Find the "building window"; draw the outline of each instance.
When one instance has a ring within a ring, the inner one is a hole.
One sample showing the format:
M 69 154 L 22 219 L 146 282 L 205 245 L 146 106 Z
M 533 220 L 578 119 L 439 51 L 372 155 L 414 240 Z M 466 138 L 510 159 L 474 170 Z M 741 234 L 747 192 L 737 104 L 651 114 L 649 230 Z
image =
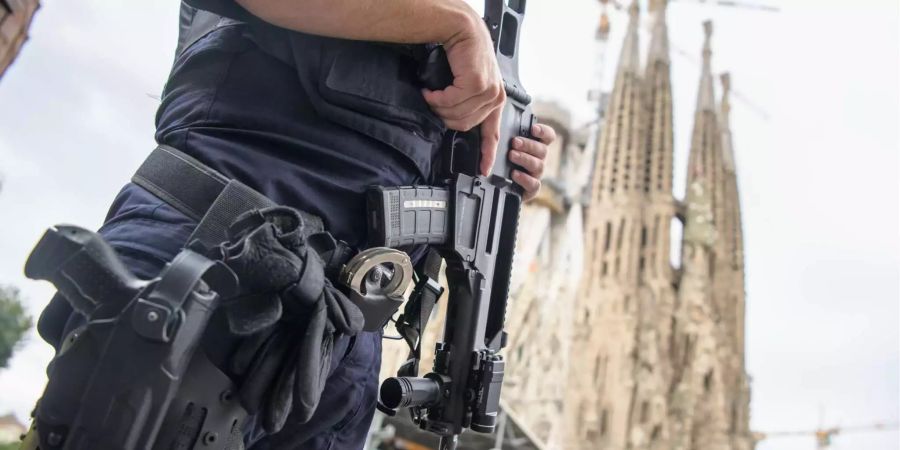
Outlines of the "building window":
M 605 436 L 608 430 L 608 423 L 609 417 L 608 419 L 609 414 L 607 409 L 603 409 L 601 413 L 600 424 L 600 435 Z
M 604 244 L 604 252 L 608 251 L 610 248 L 612 236 L 612 226 L 611 222 L 607 221 L 606 224 L 606 230 Z
M 656 246 L 658 242 L 661 217 L 660 215 L 656 215 L 654 221 L 653 231 L 652 236 L 652 245 Z
M 640 423 L 643 424 L 647 423 L 649 414 L 649 405 L 648 401 L 644 401 L 641 403 L 640 416 Z
M 625 226 L 625 219 L 623 218 L 620 222 L 620 226 L 618 231 L 616 247 L 617 247 L 617 250 L 621 250 L 624 236 Z

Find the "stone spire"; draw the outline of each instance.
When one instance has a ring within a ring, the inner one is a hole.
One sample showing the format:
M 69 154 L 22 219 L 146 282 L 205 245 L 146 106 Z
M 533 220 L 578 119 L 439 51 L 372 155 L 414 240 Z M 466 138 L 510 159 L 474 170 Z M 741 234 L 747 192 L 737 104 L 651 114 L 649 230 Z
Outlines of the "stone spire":
M 665 0 L 652 0 L 649 6 L 653 22 L 650 44 L 643 80 L 644 99 L 643 188 L 641 194 L 644 198 L 641 235 L 639 269 L 641 277 L 641 305 L 651 304 L 641 316 L 643 336 L 652 336 L 658 348 L 644 346 L 637 349 L 642 371 L 637 376 L 641 378 L 636 404 L 641 405 L 645 402 L 665 408 L 667 384 L 672 372 L 672 365 L 669 357 L 672 331 L 671 320 L 676 305 L 676 293 L 673 287 L 674 275 L 670 262 L 672 236 L 670 230 L 676 211 L 672 189 L 674 148 L 672 87 Z M 666 442 L 669 430 L 664 421 L 653 420 L 652 413 L 646 420 L 634 420 L 632 444 L 639 444 L 638 436 L 657 436 L 658 442 Z M 638 412 L 643 413 L 643 406 L 639 406 Z M 646 342 L 649 338 L 638 342 Z
M 621 53 L 618 70 L 618 74 L 625 72 L 636 72 L 639 67 L 639 40 L 638 36 L 639 18 L 639 7 L 637 1 L 634 0 L 629 8 L 629 22 L 622 48 Z
M 661 1 L 654 13 L 654 22 L 644 79 L 647 105 L 646 118 L 646 146 L 644 154 L 644 175 L 643 186 L 646 193 L 664 197 L 668 201 L 671 197 L 672 184 L 673 137 L 672 91 L 671 86 L 668 34 L 665 17 L 665 2 Z
M 639 46 L 639 12 L 636 0 L 629 9 L 630 18 L 621 52 L 614 85 L 600 143 L 592 191 L 592 205 L 612 197 L 626 194 L 630 191 L 637 189 L 644 177 L 638 169 L 642 162 L 639 158 L 641 151 L 641 120 L 642 116 Z
M 669 226 L 675 214 L 672 190 L 674 149 L 673 140 L 673 109 L 668 36 L 666 21 L 666 1 L 660 0 L 651 5 L 651 14 L 655 17 L 643 82 L 645 107 L 644 137 L 642 161 L 642 181 L 643 193 L 649 198 L 644 213 L 645 239 L 642 246 L 646 269 L 642 274 L 645 281 L 658 282 L 654 289 L 658 298 L 663 295 L 659 290 L 669 290 L 672 278 L 669 261 L 670 243 Z
M 690 151 L 687 185 L 689 187 L 694 183 L 696 174 L 702 174 L 713 213 L 713 223 L 718 223 L 724 213 L 722 209 L 722 201 L 724 186 L 723 182 L 724 169 L 722 159 L 722 146 L 718 123 L 718 112 L 716 107 L 711 62 L 712 53 L 711 48 L 712 23 L 708 21 L 703 23 L 705 35 L 703 50 L 703 58 Z M 703 170 L 697 170 L 698 165 Z
M 720 79 L 722 87 L 722 93 L 719 111 L 719 124 L 722 134 L 723 160 L 724 168 L 727 173 L 735 174 L 735 159 L 730 128 L 730 116 L 731 106 L 730 102 L 731 84 L 730 74 L 726 72 L 720 75 Z
M 668 33 L 666 20 L 667 0 L 652 0 L 649 12 L 653 18 L 653 26 L 648 55 L 648 69 L 650 69 L 656 61 L 669 62 L 669 46 Z
M 723 90 L 719 110 L 719 127 L 721 134 L 721 143 L 723 159 L 724 179 L 724 195 L 723 200 L 725 213 L 721 231 L 726 245 L 724 258 L 725 257 L 734 270 L 742 270 L 743 264 L 743 240 L 741 220 L 741 207 L 737 180 L 735 156 L 730 126 L 730 101 L 731 83 L 730 74 L 724 72 L 720 78 Z
M 718 228 L 723 241 L 720 250 L 717 273 L 717 294 L 726 299 L 724 317 L 728 322 L 731 338 L 730 344 L 734 346 L 734 355 L 743 355 L 744 341 L 744 319 L 745 313 L 743 236 L 742 227 L 742 215 L 736 171 L 736 164 L 730 126 L 730 76 L 726 73 L 721 76 L 723 91 L 720 106 L 719 124 L 723 154 L 724 177 L 723 182 L 723 215 L 721 224 Z M 739 373 L 744 370 L 743 357 L 737 365 Z
M 643 217 L 646 195 L 644 191 L 644 171 L 646 142 L 644 117 L 646 112 L 639 47 L 639 8 L 636 0 L 629 6 L 630 17 L 621 51 L 613 89 L 599 142 L 590 199 L 585 218 L 585 271 L 579 291 L 586 294 L 578 296 L 575 313 L 574 337 L 582 344 L 573 347 L 564 414 L 570 427 L 566 434 L 569 441 L 561 448 L 624 448 L 632 437 L 636 386 L 635 373 L 635 338 L 641 300 L 639 287 L 640 273 L 648 263 L 642 259 L 641 243 L 646 241 L 646 228 Z
M 700 87 L 698 94 L 697 108 L 702 110 L 715 111 L 715 103 L 711 62 L 712 53 L 711 46 L 711 38 L 713 30 L 713 25 L 711 21 L 705 21 L 703 24 L 705 36 L 704 44 L 702 54 L 702 63 Z

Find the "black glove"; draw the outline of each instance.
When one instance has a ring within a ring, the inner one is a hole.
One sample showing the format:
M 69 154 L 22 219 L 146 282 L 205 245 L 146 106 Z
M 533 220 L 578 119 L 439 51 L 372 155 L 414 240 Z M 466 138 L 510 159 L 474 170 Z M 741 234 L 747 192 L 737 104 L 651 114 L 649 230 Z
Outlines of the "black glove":
M 364 319 L 359 309 L 324 276 L 324 264 L 318 254 L 306 244 L 302 231 L 303 223 L 297 211 L 283 206 L 248 212 L 238 218 L 229 230 L 229 242 L 221 247 L 223 261 L 238 275 L 240 282 L 240 295 L 228 301 L 224 306 L 230 329 L 236 334 L 246 336 L 231 360 L 231 371 L 241 378 L 239 395 L 244 407 L 253 414 L 261 410 L 264 429 L 269 433 L 278 432 L 283 426 L 291 410 L 302 423 L 310 419 L 317 406 L 327 378 L 335 338 L 341 334 L 353 336 L 363 329 Z

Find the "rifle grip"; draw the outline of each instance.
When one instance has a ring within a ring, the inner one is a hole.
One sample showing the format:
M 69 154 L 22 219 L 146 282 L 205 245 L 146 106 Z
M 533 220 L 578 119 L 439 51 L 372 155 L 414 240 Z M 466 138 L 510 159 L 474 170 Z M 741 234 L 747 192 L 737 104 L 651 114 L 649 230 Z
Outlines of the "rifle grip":
M 430 49 L 425 61 L 421 65 L 419 69 L 419 79 L 427 89 L 434 91 L 445 89 L 453 83 L 454 77 L 448 61 L 446 52 L 442 45 L 436 45 Z

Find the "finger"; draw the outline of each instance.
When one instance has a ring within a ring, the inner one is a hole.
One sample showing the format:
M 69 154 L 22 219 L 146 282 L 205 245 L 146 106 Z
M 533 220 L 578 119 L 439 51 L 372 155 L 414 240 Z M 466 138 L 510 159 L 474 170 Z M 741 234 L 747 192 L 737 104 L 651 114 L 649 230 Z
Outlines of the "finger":
M 433 91 L 426 89 L 422 89 L 423 96 L 428 104 L 433 108 L 439 107 L 448 108 L 455 106 L 481 94 L 480 92 L 465 89 L 455 85 L 451 85 L 443 90 L 437 91 Z
M 535 124 L 532 128 L 532 134 L 535 138 L 548 145 L 555 141 L 557 137 L 556 132 L 554 128 L 547 125 L 541 124 Z
M 534 198 L 540 190 L 541 186 L 541 181 L 523 172 L 517 170 L 513 170 L 512 175 L 513 180 L 523 188 L 524 192 L 523 197 L 527 200 Z
M 545 159 L 549 150 L 547 145 L 541 142 L 521 137 L 517 137 L 512 140 L 511 148 L 531 155 L 543 160 Z
M 447 118 L 437 111 L 435 111 L 444 121 L 445 124 L 449 129 L 461 131 L 468 131 L 474 127 L 482 123 L 493 110 L 496 107 L 491 104 L 486 104 L 479 109 L 464 117 L 457 119 L 451 119 Z
M 510 161 L 524 169 L 533 177 L 539 179 L 542 177 L 544 169 L 544 162 L 543 160 L 528 154 L 515 150 L 509 151 L 509 157 Z
M 482 148 L 481 168 L 482 175 L 486 176 L 490 174 L 492 168 L 495 161 L 497 148 L 499 141 L 500 127 L 502 108 L 496 108 L 485 120 L 481 126 Z
M 503 90 L 501 83 L 490 83 L 486 78 L 478 76 L 469 76 L 463 75 L 455 77 L 452 85 L 440 91 L 423 90 L 423 95 L 427 103 L 434 108 L 435 107 L 451 108 L 459 105 L 473 98 L 478 97 L 494 98 L 500 94 Z
M 486 94 L 473 97 L 455 106 L 449 107 L 437 106 L 433 106 L 432 109 L 437 115 L 446 120 L 462 120 L 471 115 L 477 111 L 485 109 L 485 107 L 494 107 L 495 97 L 491 97 Z

